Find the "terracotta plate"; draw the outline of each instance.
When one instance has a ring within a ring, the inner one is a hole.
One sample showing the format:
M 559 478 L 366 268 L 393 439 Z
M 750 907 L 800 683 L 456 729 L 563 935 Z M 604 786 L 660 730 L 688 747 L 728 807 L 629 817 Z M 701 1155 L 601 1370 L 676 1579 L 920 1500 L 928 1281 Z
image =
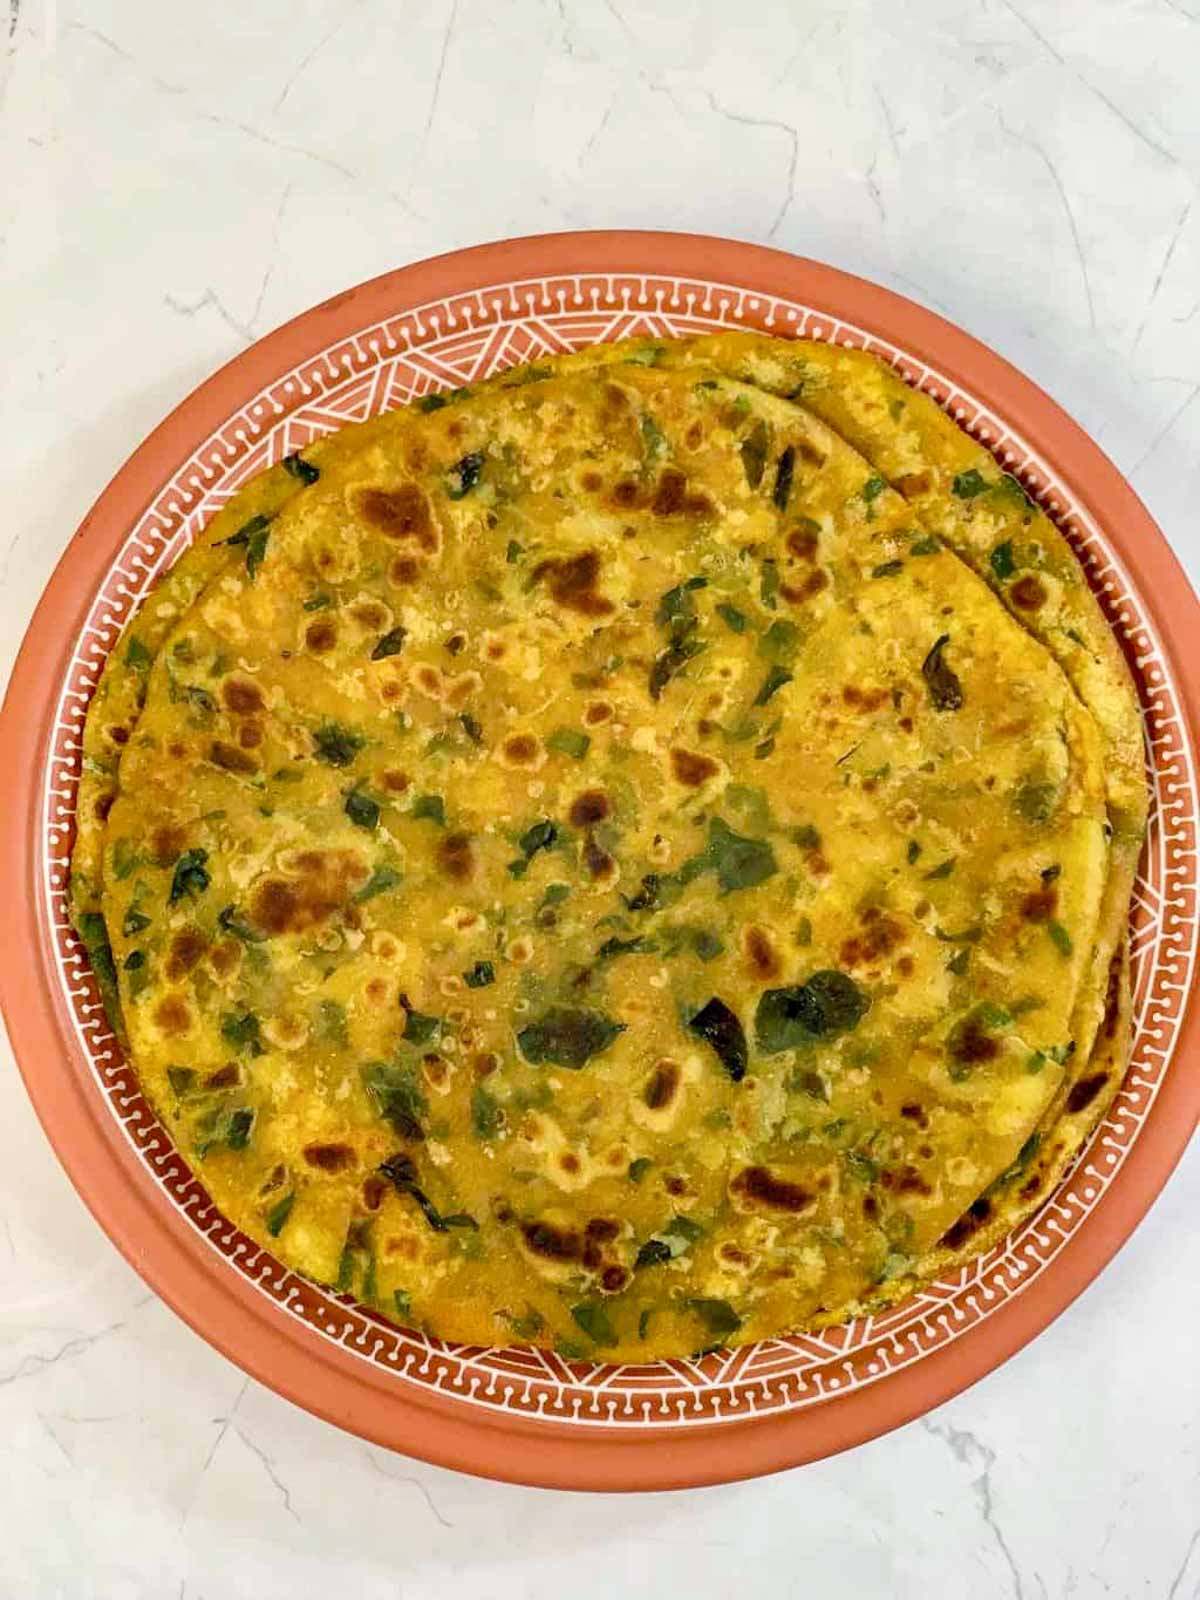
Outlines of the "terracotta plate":
M 1200 696 L 1196 654 L 1200 608 L 1160 533 L 1113 465 L 1041 391 L 968 335 L 891 293 L 826 267 L 760 248 L 688 235 L 586 232 L 514 241 L 456 253 L 389 274 L 327 302 L 257 344 L 203 385 L 133 454 L 73 538 L 30 625 L 3 710 L 4 800 L 0 839 L 11 923 L 0 980 L 4 1014 L 33 1101 L 65 1168 L 99 1221 L 138 1271 L 199 1333 L 255 1377 L 311 1411 L 386 1446 L 479 1474 L 558 1487 L 650 1489 L 725 1481 L 805 1462 L 875 1436 L 937 1404 L 994 1367 L 1045 1326 L 1100 1271 L 1147 1209 L 1197 1123 L 1196 1008 L 1188 1005 L 1197 940 L 1197 810 L 1193 732 Z M 866 345 L 883 353 L 989 446 L 1065 529 L 1128 657 L 1140 689 L 1154 793 L 1150 835 L 1135 896 L 1136 1041 L 1130 1070 L 1106 1121 L 1055 1195 L 1002 1246 L 884 1315 L 813 1336 L 767 1342 L 724 1355 L 638 1367 L 567 1363 L 550 1354 L 457 1347 L 396 1330 L 349 1300 L 305 1283 L 249 1241 L 216 1211 L 150 1110 L 108 1030 L 87 963 L 67 923 L 64 895 L 83 717 L 105 655 L 146 590 L 244 480 L 318 435 L 436 388 L 469 383 L 509 364 L 635 333 L 676 334 L 734 325 Z

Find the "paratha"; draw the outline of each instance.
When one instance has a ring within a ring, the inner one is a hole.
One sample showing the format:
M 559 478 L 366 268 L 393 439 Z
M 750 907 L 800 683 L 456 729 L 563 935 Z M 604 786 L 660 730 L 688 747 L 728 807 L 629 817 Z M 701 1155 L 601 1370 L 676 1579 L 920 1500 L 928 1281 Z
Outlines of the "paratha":
M 809 410 L 667 346 L 510 377 L 433 411 L 399 413 L 324 457 L 303 486 L 240 542 L 210 548 L 207 582 L 161 640 L 106 820 L 102 905 L 140 1081 L 227 1216 L 293 1266 L 447 1339 L 552 1344 L 569 1355 L 646 1359 L 837 1320 L 902 1292 L 1035 1202 L 1057 1143 L 1093 1017 L 1095 956 L 1113 876 L 1105 729 L 1053 656 L 876 467 Z M 1101 1048 L 1119 1065 L 1126 1038 L 1118 967 Z

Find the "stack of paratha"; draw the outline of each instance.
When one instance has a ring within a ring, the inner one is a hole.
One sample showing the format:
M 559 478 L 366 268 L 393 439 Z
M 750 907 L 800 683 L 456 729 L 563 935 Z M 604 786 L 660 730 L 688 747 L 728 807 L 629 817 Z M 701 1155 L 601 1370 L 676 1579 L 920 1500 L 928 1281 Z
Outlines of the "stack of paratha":
M 1044 1196 L 1101 1115 L 1124 1070 L 1129 1034 L 1125 925 L 1146 807 L 1139 718 L 1125 664 L 1067 545 L 1014 481 L 931 401 L 865 353 L 731 333 L 689 341 L 604 347 L 439 397 L 323 440 L 243 490 L 140 610 L 108 664 L 88 720 L 72 886 L 77 922 L 147 1095 L 224 1213 L 288 1264 L 406 1324 L 463 1342 L 545 1344 L 573 1357 L 650 1359 L 817 1326 L 887 1303 L 994 1241 Z

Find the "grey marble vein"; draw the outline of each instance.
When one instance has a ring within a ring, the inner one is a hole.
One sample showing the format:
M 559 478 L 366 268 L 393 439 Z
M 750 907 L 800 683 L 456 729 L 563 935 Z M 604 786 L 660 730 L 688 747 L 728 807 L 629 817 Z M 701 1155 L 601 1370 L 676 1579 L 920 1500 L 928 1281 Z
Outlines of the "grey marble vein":
M 774 238 L 794 200 L 796 175 L 799 156 L 799 136 L 796 127 L 779 119 L 757 118 L 735 112 L 720 104 L 711 90 L 705 90 L 705 96 L 712 111 L 719 116 L 733 123 L 754 128 L 770 129 L 784 133 L 788 137 L 790 153 L 786 177 L 784 197 L 766 234 L 767 239 Z
M 931 1435 L 943 1441 L 960 1463 L 978 1472 L 972 1483 L 983 1521 L 989 1529 L 1010 1572 L 1015 1600 L 1026 1600 L 1023 1577 L 995 1512 L 991 1475 L 997 1456 L 973 1431 L 955 1428 L 949 1423 L 940 1424 L 932 1418 L 922 1418 L 921 1426 Z

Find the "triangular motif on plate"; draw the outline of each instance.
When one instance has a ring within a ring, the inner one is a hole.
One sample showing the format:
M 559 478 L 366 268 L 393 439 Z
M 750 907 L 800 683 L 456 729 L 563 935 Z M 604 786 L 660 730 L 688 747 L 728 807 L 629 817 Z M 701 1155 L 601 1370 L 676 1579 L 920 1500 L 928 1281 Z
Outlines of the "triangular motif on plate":
M 407 352 L 406 359 L 417 369 L 434 379 L 437 387 L 457 387 L 470 382 L 480 352 L 490 337 L 490 333 L 480 330 Z

